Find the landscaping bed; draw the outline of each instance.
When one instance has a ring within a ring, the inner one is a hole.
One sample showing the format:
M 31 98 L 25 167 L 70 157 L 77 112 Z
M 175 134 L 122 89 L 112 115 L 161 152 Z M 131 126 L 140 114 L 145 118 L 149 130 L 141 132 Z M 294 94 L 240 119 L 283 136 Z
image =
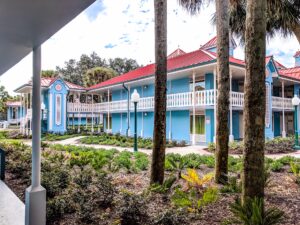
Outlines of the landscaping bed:
M 265 153 L 268 154 L 273 154 L 290 153 L 295 151 L 294 148 L 294 137 L 290 137 L 284 138 L 280 137 L 276 137 L 276 138 L 270 140 L 266 140 L 265 147 Z M 234 141 L 229 144 L 229 153 L 232 154 L 243 154 L 243 151 L 244 145 L 242 141 Z M 213 152 L 215 151 L 215 145 L 214 143 L 210 143 L 207 149 L 208 151 Z
M 183 156 L 176 154 L 167 154 L 166 159 L 166 182 L 162 185 L 155 185 L 149 186 L 150 168 L 150 157 L 142 153 L 119 152 L 113 149 L 109 150 L 75 146 L 49 145 L 42 153 L 42 184 L 47 190 L 47 224 L 53 224 L 70 225 L 74 224 L 133 225 L 181 225 L 185 224 L 200 225 L 218 225 L 233 224 L 233 214 L 230 205 L 234 203 L 236 198 L 240 196 L 240 175 L 242 167 L 242 162 L 240 158 L 229 157 L 229 184 L 225 186 L 216 185 L 211 178 L 214 167 L 214 157 L 191 154 Z M 300 224 L 300 213 L 299 209 L 300 201 L 300 169 L 299 160 L 292 157 L 285 157 L 278 160 L 266 159 L 266 174 L 268 178 L 266 182 L 266 204 L 267 208 L 275 206 L 285 212 L 285 219 L 279 224 L 290 225 Z M 8 142 L 0 141 L 0 147 L 7 150 L 7 183 L 23 202 L 25 188 L 29 186 L 31 156 L 30 148 L 18 141 Z
M 50 133 L 46 133 L 42 135 L 42 141 L 56 141 L 65 140 L 70 138 L 77 137 L 85 135 L 86 134 L 70 133 L 62 134 Z
M 134 143 L 134 139 L 133 137 L 129 137 L 123 136 L 119 134 L 110 134 L 102 133 L 104 134 L 95 135 L 86 137 L 81 139 L 80 142 L 83 144 L 88 144 L 107 145 L 123 147 L 133 147 Z M 149 139 L 138 137 L 138 148 L 151 149 L 152 149 L 153 145 L 153 140 L 149 138 Z M 169 147 L 183 147 L 187 145 L 188 144 L 184 141 L 179 142 L 175 141 L 167 141 L 166 146 Z

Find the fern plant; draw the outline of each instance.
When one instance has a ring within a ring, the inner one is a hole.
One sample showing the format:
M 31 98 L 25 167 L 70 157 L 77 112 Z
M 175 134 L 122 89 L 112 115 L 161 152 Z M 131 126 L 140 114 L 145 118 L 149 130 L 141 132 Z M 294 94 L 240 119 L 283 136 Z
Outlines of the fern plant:
M 231 211 L 234 215 L 236 217 L 231 220 L 233 224 L 256 225 L 274 225 L 278 224 L 282 222 L 284 217 L 284 212 L 276 208 L 269 208 L 265 210 L 264 211 L 264 206 L 263 199 L 259 198 L 255 198 L 251 200 L 249 200 L 244 204 L 243 205 L 239 199 L 236 200 L 236 202 L 230 205 Z

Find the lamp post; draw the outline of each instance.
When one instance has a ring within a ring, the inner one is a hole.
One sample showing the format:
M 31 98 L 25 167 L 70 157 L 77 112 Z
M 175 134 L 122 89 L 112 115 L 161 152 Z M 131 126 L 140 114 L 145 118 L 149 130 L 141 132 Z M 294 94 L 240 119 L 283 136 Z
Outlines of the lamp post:
M 295 117 L 294 121 L 295 135 L 295 144 L 294 149 L 299 150 L 300 148 L 298 138 L 298 117 L 297 108 L 300 102 L 300 101 L 299 97 L 295 94 L 293 98 L 292 99 L 292 104 L 294 107 L 294 119 Z
M 134 89 L 134 91 L 131 96 L 131 100 L 134 104 L 134 152 L 137 152 L 138 151 L 137 142 L 137 103 L 139 102 L 140 96 L 136 89 Z

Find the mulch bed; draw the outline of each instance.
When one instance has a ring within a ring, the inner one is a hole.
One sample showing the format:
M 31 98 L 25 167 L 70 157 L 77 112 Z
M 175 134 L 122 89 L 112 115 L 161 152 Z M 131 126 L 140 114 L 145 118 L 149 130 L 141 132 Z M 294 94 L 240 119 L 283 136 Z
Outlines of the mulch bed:
M 286 170 L 279 173 L 271 173 L 270 182 L 265 192 L 266 194 L 265 200 L 267 206 L 274 206 L 285 212 L 285 219 L 282 225 L 300 225 L 300 186 L 295 183 L 293 175 Z M 192 214 L 186 215 L 190 225 L 219 225 L 232 216 L 229 207 L 230 203 L 233 203 L 238 194 L 220 194 L 218 201 L 205 207 L 200 214 L 196 215 Z M 136 193 L 142 193 L 148 187 L 149 181 L 149 171 L 136 174 L 117 173 L 113 174 L 113 181 L 118 190 L 127 190 Z M 160 194 L 152 193 L 147 201 L 147 211 L 150 217 L 157 215 L 162 212 L 171 207 L 171 203 L 169 199 Z M 24 200 L 24 194 L 25 190 L 28 185 L 20 180 L 14 178 L 13 174 L 6 172 L 6 182 L 8 185 L 23 202 Z M 105 220 L 101 220 L 98 224 L 116 224 L 117 216 L 116 214 L 117 206 L 106 209 L 106 215 Z M 72 215 L 65 215 L 62 221 L 51 223 L 53 224 L 66 225 L 79 224 Z M 205 173 L 210 169 L 206 169 Z M 120 196 L 116 196 L 117 200 Z

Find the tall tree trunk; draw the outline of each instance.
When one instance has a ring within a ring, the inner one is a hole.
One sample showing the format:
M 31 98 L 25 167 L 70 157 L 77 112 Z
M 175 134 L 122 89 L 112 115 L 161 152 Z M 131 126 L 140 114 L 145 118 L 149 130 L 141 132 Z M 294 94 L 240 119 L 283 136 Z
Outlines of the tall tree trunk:
M 217 24 L 217 67 L 218 83 L 217 110 L 217 114 L 216 141 L 216 157 L 215 180 L 218 183 L 227 183 L 228 163 L 228 152 L 229 132 L 228 125 L 229 103 L 229 89 L 230 85 L 229 64 L 229 15 L 228 11 L 229 7 L 229 0 L 216 0 Z
M 300 45 L 300 24 L 298 23 L 299 24 L 295 24 L 295 25 L 291 27 L 293 32 L 295 35 Z
M 252 199 L 256 197 L 260 198 L 264 198 L 264 164 L 265 124 L 266 95 L 265 80 L 265 66 L 266 44 L 266 0 L 247 0 L 247 7 L 246 25 L 245 42 L 246 71 L 245 84 L 244 109 L 244 164 L 242 180 L 243 189 L 242 190 L 242 200 L 244 204 L 248 199 Z
M 162 184 L 164 180 L 165 147 L 166 145 L 166 112 L 167 70 L 167 0 L 154 0 L 155 16 L 155 60 L 156 64 L 155 69 L 155 96 L 154 119 L 154 127 L 153 144 L 153 148 L 151 170 L 151 183 L 157 183 Z

